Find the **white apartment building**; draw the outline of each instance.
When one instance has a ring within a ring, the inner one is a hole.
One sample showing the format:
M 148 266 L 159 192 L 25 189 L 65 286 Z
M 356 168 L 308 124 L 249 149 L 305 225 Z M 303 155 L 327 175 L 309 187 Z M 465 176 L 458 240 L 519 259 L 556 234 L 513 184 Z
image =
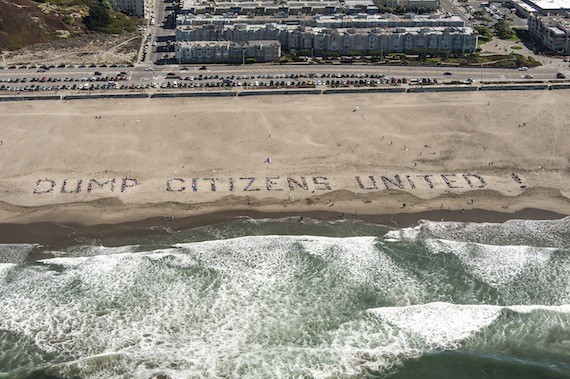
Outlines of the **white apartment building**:
M 275 24 L 255 25 L 238 24 L 230 25 L 215 25 L 211 24 L 193 28 L 176 28 L 176 41 L 231 41 L 239 43 L 251 41 L 279 41 L 284 51 L 295 52 L 302 49 L 312 49 L 315 54 L 330 52 L 341 54 L 346 54 L 358 51 L 364 54 L 369 52 L 382 50 L 385 54 L 392 52 L 411 52 L 417 49 L 431 49 L 456 53 L 466 53 L 475 52 L 477 45 L 477 36 L 470 27 L 430 27 L 388 28 L 325 28 Z
M 151 10 L 152 4 L 152 0 L 110 0 L 111 5 L 115 8 L 127 14 L 132 15 L 143 18 L 149 18 Z
M 175 45 L 175 57 L 179 63 L 245 63 L 248 58 L 253 58 L 258 62 L 265 62 L 278 61 L 281 55 L 281 46 L 279 42 L 275 41 L 252 41 L 240 43 L 228 41 L 201 41 L 179 42 Z

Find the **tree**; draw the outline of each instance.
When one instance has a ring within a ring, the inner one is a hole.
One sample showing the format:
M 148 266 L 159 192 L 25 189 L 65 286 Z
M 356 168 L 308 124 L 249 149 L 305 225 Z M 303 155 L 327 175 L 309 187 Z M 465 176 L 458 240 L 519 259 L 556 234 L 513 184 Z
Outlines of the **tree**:
M 494 28 L 499 38 L 504 39 L 511 39 L 516 37 L 516 34 L 511 28 L 508 24 L 506 20 L 502 19 L 497 22 L 494 26 Z
M 112 20 L 111 13 L 108 8 L 99 2 L 96 2 L 90 6 L 89 13 L 84 19 L 84 23 L 88 29 L 93 30 L 99 31 L 104 28 L 110 24 Z
M 493 34 L 493 30 L 490 28 L 482 25 L 478 25 L 477 27 L 476 25 L 476 29 L 479 34 L 479 39 L 484 42 L 488 42 L 492 40 Z

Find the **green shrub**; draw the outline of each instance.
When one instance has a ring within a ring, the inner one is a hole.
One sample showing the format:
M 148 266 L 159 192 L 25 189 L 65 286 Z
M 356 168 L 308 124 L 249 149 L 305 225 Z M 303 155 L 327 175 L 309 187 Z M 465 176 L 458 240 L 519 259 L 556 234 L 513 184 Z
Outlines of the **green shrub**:
M 62 22 L 66 24 L 67 25 L 73 25 L 75 22 L 75 18 L 72 16 L 68 14 L 63 17 Z

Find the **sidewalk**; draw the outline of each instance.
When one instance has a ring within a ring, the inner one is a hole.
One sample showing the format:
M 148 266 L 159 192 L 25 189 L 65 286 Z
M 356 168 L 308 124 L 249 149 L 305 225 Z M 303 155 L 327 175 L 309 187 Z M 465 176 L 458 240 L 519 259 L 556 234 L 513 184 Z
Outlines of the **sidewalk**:
M 556 58 L 536 54 L 521 42 L 509 40 L 503 40 L 496 38 L 489 42 L 479 46 L 483 49 L 481 55 L 492 54 L 506 54 L 515 53 L 531 57 L 540 62 L 543 66 L 532 69 L 535 70 L 542 71 L 542 67 L 551 69 L 552 68 L 556 68 L 560 71 L 566 73 L 570 73 L 569 62 L 564 62 L 562 58 Z M 511 46 L 520 46 L 522 49 L 512 49 Z

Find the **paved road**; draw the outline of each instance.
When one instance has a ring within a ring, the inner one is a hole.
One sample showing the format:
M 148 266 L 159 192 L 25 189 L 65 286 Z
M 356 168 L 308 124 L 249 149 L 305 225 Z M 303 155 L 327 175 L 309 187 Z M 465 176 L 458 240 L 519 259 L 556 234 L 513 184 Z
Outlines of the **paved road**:
M 187 66 L 187 70 L 183 70 L 178 66 L 173 65 L 161 66 L 154 66 L 154 71 L 146 71 L 148 66 L 144 65 L 134 67 L 100 68 L 55 68 L 40 74 L 36 69 L 6 69 L 0 70 L 0 79 L 27 77 L 28 81 L 32 77 L 40 78 L 44 76 L 62 78 L 68 77 L 77 78 L 86 78 L 93 77 L 96 71 L 101 72 L 101 76 L 114 76 L 122 71 L 127 72 L 128 81 L 137 84 L 149 83 L 153 81 L 160 82 L 171 72 L 186 76 L 202 74 L 207 75 L 266 75 L 270 74 L 349 73 L 383 74 L 389 77 L 425 78 L 424 77 L 452 80 L 464 80 L 471 77 L 474 81 L 485 80 L 523 80 L 522 76 L 526 74 L 533 75 L 535 79 L 554 79 L 558 71 L 562 71 L 570 79 L 570 67 L 563 71 L 555 67 L 544 66 L 530 69 L 526 72 L 511 69 L 455 67 L 424 67 L 390 66 L 350 65 L 269 65 L 245 65 L 241 66 L 219 65 L 209 65 L 206 70 L 199 70 L 200 66 Z M 443 75 L 448 71 L 453 75 Z
M 524 72 L 512 69 L 482 68 L 446 67 L 421 67 L 387 66 L 351 65 L 267 65 L 245 66 L 210 65 L 205 71 L 199 70 L 199 66 L 188 66 L 188 71 L 183 71 L 178 67 L 170 66 L 155 68 L 154 76 L 165 76 L 164 72 L 171 72 L 180 73 L 184 76 L 201 74 L 216 75 L 259 75 L 292 73 L 296 74 L 323 73 L 352 73 L 383 74 L 389 77 L 421 78 L 426 77 L 453 80 L 453 79 L 464 80 L 470 78 L 476 80 L 511 80 L 522 79 L 523 75 L 528 74 L 533 75 L 535 79 L 554 79 L 558 70 L 554 68 L 544 67 L 534 69 Z M 135 68 L 132 77 L 135 81 L 138 78 L 148 76 L 148 73 L 141 71 L 141 68 Z M 566 73 L 570 78 L 570 69 Z M 453 75 L 444 75 L 447 71 Z
M 150 64 L 161 61 L 166 53 L 167 55 L 169 48 L 167 45 L 167 41 L 173 41 L 175 36 L 175 23 L 173 7 L 173 0 L 163 1 L 165 0 L 155 0 L 155 17 L 156 21 L 155 25 L 151 27 L 151 36 L 149 53 L 145 62 Z

